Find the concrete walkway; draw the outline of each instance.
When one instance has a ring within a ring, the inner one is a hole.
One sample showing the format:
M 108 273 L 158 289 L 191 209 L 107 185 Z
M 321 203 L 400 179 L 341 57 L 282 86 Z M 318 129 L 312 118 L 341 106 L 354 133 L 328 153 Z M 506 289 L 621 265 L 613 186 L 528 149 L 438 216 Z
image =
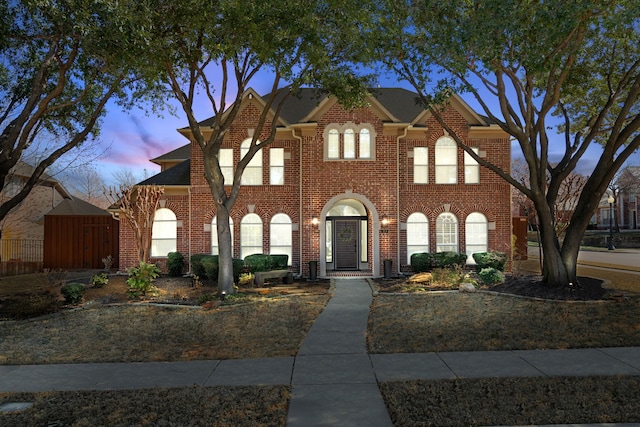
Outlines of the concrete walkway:
M 366 328 L 372 292 L 366 280 L 337 280 L 334 296 L 309 331 L 296 357 L 232 360 L 215 360 L 183 362 L 125 363 L 0 366 L 0 392 L 32 392 L 56 390 L 104 390 L 164 387 L 234 385 L 264 385 L 291 384 L 292 390 L 287 426 L 392 426 L 391 421 L 378 388 L 378 382 L 419 379 L 546 376 L 640 375 L 640 347 L 564 350 L 550 350 L 392 354 L 366 354 Z M 624 424 L 607 424 L 607 426 L 620 426 Z

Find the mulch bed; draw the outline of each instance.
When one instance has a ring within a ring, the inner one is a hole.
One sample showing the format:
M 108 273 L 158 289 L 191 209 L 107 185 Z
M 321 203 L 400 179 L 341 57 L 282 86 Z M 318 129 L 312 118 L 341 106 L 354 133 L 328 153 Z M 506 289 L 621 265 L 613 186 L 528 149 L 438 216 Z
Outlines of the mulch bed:
M 574 287 L 559 287 L 549 286 L 544 283 L 541 276 L 531 275 L 520 275 L 516 276 L 507 274 L 503 283 L 497 285 L 481 288 L 484 290 L 527 297 L 551 300 L 580 301 L 593 301 L 610 299 L 613 293 L 612 291 L 603 287 L 604 281 L 600 279 L 588 277 L 579 277 L 579 282 Z M 407 278 L 396 278 L 392 279 L 375 279 L 376 286 L 380 292 L 402 292 L 402 285 L 407 284 Z M 458 287 L 446 287 L 429 284 L 421 284 L 422 291 L 455 291 Z
M 571 287 L 567 286 L 561 287 L 553 286 L 549 286 L 544 283 L 541 276 L 518 276 L 520 277 L 507 276 L 505 282 L 488 288 L 488 290 L 497 292 L 529 297 L 553 300 L 582 301 L 592 301 L 608 299 L 612 293 L 603 287 L 603 281 L 599 279 L 588 277 L 578 277 L 578 283 Z

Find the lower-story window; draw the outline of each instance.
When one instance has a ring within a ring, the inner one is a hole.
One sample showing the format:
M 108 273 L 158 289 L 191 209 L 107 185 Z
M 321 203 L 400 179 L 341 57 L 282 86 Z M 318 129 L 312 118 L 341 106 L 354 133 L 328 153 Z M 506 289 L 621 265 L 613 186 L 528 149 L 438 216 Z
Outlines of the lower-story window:
M 414 212 L 407 218 L 407 263 L 411 264 L 411 255 L 415 253 L 429 252 L 429 226 L 427 216 L 419 212 Z
M 169 252 L 175 252 L 177 243 L 177 220 L 174 212 L 166 208 L 162 208 L 155 211 L 152 229 L 151 256 L 154 257 L 166 257 Z
M 436 252 L 458 252 L 458 220 L 454 214 L 446 212 L 439 215 L 436 221 Z
M 473 259 L 472 254 L 478 252 L 486 252 L 488 247 L 488 225 L 487 218 L 481 213 L 475 212 L 468 215 L 465 222 L 465 229 L 466 243 L 465 241 L 466 253 L 468 256 L 467 263 L 475 264 L 475 260 Z
M 261 218 L 257 214 L 251 213 L 243 217 L 240 228 L 240 234 L 241 244 L 240 242 L 241 258 L 243 259 L 249 255 L 263 253 L 263 247 L 262 243 L 263 239 L 263 226 Z
M 270 226 L 270 249 L 269 253 L 273 255 L 276 254 L 288 255 L 288 262 L 290 266 L 292 262 L 292 221 L 288 215 L 280 213 L 273 216 Z

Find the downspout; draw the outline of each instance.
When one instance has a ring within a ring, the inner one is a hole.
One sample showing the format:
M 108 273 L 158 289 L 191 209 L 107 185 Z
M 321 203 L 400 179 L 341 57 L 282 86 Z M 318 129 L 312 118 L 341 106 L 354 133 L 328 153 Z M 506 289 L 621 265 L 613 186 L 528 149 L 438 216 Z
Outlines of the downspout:
M 189 223 L 188 232 L 188 253 L 189 259 L 188 264 L 189 268 L 188 270 L 189 274 L 192 274 L 191 258 L 192 254 L 192 225 L 193 227 L 192 220 L 192 196 L 191 185 L 189 185 L 188 190 L 188 203 L 189 207 L 188 211 L 189 211 L 188 219 Z
M 303 224 L 302 211 L 303 207 L 302 194 L 303 185 L 302 176 L 303 176 L 302 169 L 303 164 L 302 157 L 303 140 L 302 136 L 297 136 L 295 131 L 292 127 L 292 136 L 299 141 L 299 156 L 298 161 L 299 165 L 298 169 L 299 177 L 299 222 L 298 226 L 299 238 L 299 276 L 302 277 L 303 271 L 303 258 L 302 260 L 303 252 Z
M 400 211 L 400 164 L 401 158 L 399 150 L 399 143 L 400 139 L 406 138 L 407 135 L 410 128 L 413 128 L 413 125 L 409 125 L 404 129 L 404 133 L 396 138 L 396 149 L 397 153 L 396 170 L 396 233 L 397 245 L 396 243 L 397 251 L 397 271 L 399 275 L 401 272 L 401 261 L 400 257 L 401 253 L 400 242 L 400 219 L 399 215 Z

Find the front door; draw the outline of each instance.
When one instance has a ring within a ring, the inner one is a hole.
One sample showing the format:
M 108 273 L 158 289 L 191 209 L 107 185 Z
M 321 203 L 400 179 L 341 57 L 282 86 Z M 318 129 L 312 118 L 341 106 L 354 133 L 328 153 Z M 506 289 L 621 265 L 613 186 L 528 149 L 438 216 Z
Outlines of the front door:
M 360 221 L 359 219 L 334 219 L 335 267 L 338 270 L 358 270 L 358 253 Z

